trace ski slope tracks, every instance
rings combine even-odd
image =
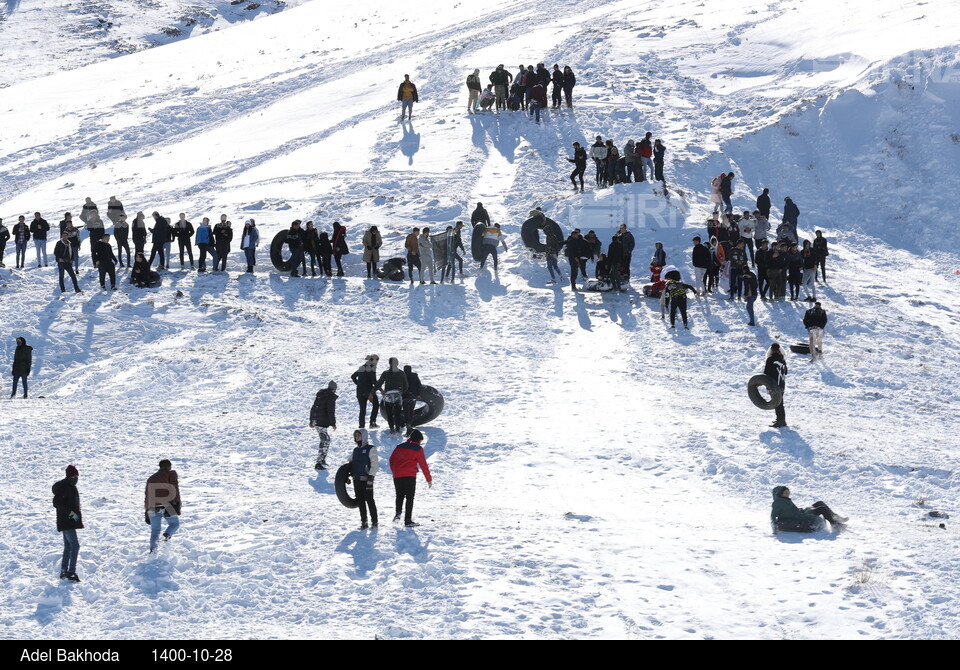
[[[948,3],[750,2],[720,7],[691,2],[658,7],[636,0],[484,3],[362,0],[331,13],[321,2],[288,3],[284,11],[114,58],[81,47],[66,71],[38,57],[0,91],[0,215],[8,225],[38,209],[53,223],[91,196],[101,207],[116,194],[128,210],[200,217],[256,218],[262,237],[257,274],[247,275],[236,250],[225,273],[199,275],[173,267],[158,290],[137,290],[120,270],[121,290],[101,294],[84,241],[80,293],[61,296],[51,268],[14,269],[11,243],[0,275],[1,359],[11,361],[16,335],[35,347],[30,400],[4,400],[0,428],[5,464],[0,539],[0,637],[21,639],[222,638],[956,638],[960,635],[958,429],[958,235],[949,215],[960,188],[958,10]],[[791,356],[786,398],[787,430],[767,428],[773,417],[750,404],[745,387],[771,341],[802,341],[804,303],[757,304],[758,327],[749,329],[743,304],[715,295],[690,299],[691,331],[667,331],[656,302],[639,293],[656,240],[688,279],[690,237],[704,232],[711,176],[736,171],[734,206],[751,210],[760,188],[770,187],[776,212],[787,194],[801,207],[800,233],[823,230],[830,243],[828,282],[817,290],[830,316],[822,363]],[[442,417],[423,428],[435,486],[418,490],[415,529],[396,528],[387,456],[395,442],[383,429],[371,433],[382,458],[376,491],[382,527],[369,532],[335,499],[332,474],[312,470],[317,436],[306,424],[314,393],[332,379],[339,383],[338,425],[329,461],[345,462],[357,411],[349,375],[372,352],[410,364],[447,399]],[[443,286],[367,281],[359,255],[361,234],[373,223],[384,233],[383,259],[402,255],[403,237],[414,224],[438,230],[468,215],[482,201],[508,237],[498,274],[466,262],[467,277]],[[605,245],[621,222],[637,236],[631,291],[616,296],[549,286],[543,261],[521,248],[519,226],[535,205],[564,226],[596,230]],[[547,111],[540,126],[520,113],[467,115],[464,78],[473,70],[540,62],[572,65],[578,79],[574,110]],[[667,196],[642,183],[574,195],[567,178],[572,141],[640,139],[648,128],[667,143]],[[267,242],[294,218],[348,227],[347,278],[295,280],[269,267]],[[150,556],[141,507],[143,483],[163,456],[180,472],[184,502],[182,533]],[[77,586],[57,582],[61,547],[48,492],[69,462],[79,467],[84,516]],[[852,519],[845,531],[774,535],[769,525],[770,488],[788,484],[801,507],[821,499]],[[407,72],[421,91],[411,122],[399,123],[395,90]],[[3,38],[24,39],[8,11]],[[104,92],[93,104],[65,103],[87,99],[92,81]]]

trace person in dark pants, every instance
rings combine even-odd
[[[337,276],[340,277],[344,276],[344,273],[341,260],[343,255],[349,254],[349,251],[346,240],[346,228],[338,222],[334,222],[333,227],[333,235],[331,241],[334,259],[337,267]]]
[[[562,104],[563,82],[564,78],[563,73],[560,69],[558,64],[554,64],[551,76],[551,81],[553,85],[552,92],[552,109],[560,109]]]
[[[767,269],[768,247],[768,243],[765,238],[757,242],[756,261],[758,284],[758,292],[761,300],[767,301],[767,293],[769,286],[769,278]]]
[[[162,534],[164,541],[168,541],[178,531],[180,524],[179,517],[181,513],[182,503],[180,495],[179,481],[177,472],[173,470],[171,461],[167,459],[161,459],[158,464],[159,470],[149,477],[146,483],[144,500],[145,516],[145,522],[151,526],[150,553],[155,552],[161,535],[162,522],[165,518],[168,526]]]
[[[199,257],[198,272],[206,272],[206,258],[209,252],[213,265],[213,269],[216,269],[217,259],[214,242],[215,242],[213,230],[209,227],[209,217],[203,217],[202,221],[195,231],[196,236],[195,239],[196,245],[200,251]]]
[[[403,395],[403,417],[406,427],[405,437],[409,437],[413,429],[413,417],[416,403],[420,396],[422,388],[418,373],[413,373],[410,364],[403,367],[407,382],[408,390]]]
[[[3,263],[6,245],[10,238],[10,232],[4,224],[2,218],[0,218],[0,269],[5,267],[4,261]]]
[[[123,251],[126,250],[126,265],[131,266],[131,252],[128,240],[130,229],[126,214],[120,214],[119,219],[114,226],[114,236],[117,247],[117,254],[120,266],[124,268],[123,257]]]
[[[302,267],[302,272],[306,277],[306,259],[309,255],[311,276],[317,276],[316,267],[318,260],[319,234],[312,221],[307,221],[303,232],[304,238],[304,261]]]
[[[356,498],[361,518],[361,529],[368,529],[368,512],[369,510],[370,527],[376,528],[378,524],[378,513],[374,497],[374,479],[379,467],[377,448],[369,443],[367,430],[363,429],[356,429],[353,435],[356,445],[349,460]]]
[[[305,245],[304,231],[300,229],[301,223],[300,219],[292,222],[291,227],[287,233],[286,243],[291,254],[290,263],[291,272],[290,277],[300,277],[298,270],[304,262],[304,243]]]
[[[27,248],[27,244],[31,236],[30,227],[25,221],[25,216],[18,216],[18,223],[12,228],[12,236],[15,242],[15,267],[22,270],[25,266],[25,260]]]
[[[366,407],[369,400],[372,407],[369,424],[371,428],[378,428],[376,421],[380,405],[375,391],[377,379],[377,368],[379,357],[374,354],[366,355],[363,365],[351,375],[351,380],[356,384],[356,393],[359,406],[359,427],[362,429],[366,427]]]
[[[180,262],[180,267],[184,268],[184,253],[186,250],[190,263],[191,270],[195,267],[193,253],[193,246],[191,240],[195,232],[191,222],[186,219],[185,213],[180,213],[180,217],[174,226],[173,233],[178,243]]]
[[[577,290],[576,283],[578,271],[581,273],[583,282],[587,281],[586,260],[591,256],[591,250],[588,243],[583,240],[579,229],[574,229],[568,239],[564,241],[561,245],[566,247],[566,255],[570,264],[570,284],[573,291]]]
[[[788,370],[783,351],[781,347],[778,343],[774,342],[770,347],[766,355],[766,360],[764,370],[764,374],[773,380],[779,387],[781,391],[781,403],[775,408],[776,414],[776,421],[770,426],[779,428],[787,426],[785,419],[785,414],[783,398],[785,387],[785,380]]]
[[[318,241],[317,252],[319,256],[320,264],[322,272],[326,277],[332,277],[331,259],[333,252],[333,247],[326,231],[321,231],[318,236]]]
[[[319,445],[317,459],[314,467],[318,470],[327,470],[326,460],[331,440],[330,430],[336,430],[336,421],[335,410],[338,397],[336,393],[337,385],[335,381],[329,381],[327,388],[317,392],[314,403],[311,409],[309,426],[317,430],[319,437]]]
[[[37,258],[37,267],[48,267],[47,248],[47,234],[50,229],[48,222],[42,217],[40,212],[35,212],[33,220],[30,225],[30,230],[35,243]]]
[[[135,255],[135,260],[130,275],[130,283],[139,288],[147,288],[150,282],[151,268],[143,253],[137,252]]]
[[[689,329],[687,313],[686,309],[687,305],[687,300],[686,295],[687,291],[693,291],[696,295],[696,289],[688,284],[673,279],[669,279],[663,289],[664,294],[669,296],[670,304],[670,329],[675,328],[676,311],[680,311],[683,323],[685,329]]]
[[[572,91],[576,83],[576,78],[570,66],[564,66],[563,81],[563,89],[567,108],[572,108]]]
[[[813,248],[817,262],[817,266],[822,272],[823,283],[826,284],[826,279],[825,264],[826,258],[829,254],[826,237],[825,239],[821,230],[815,230],[815,238],[813,242]]]
[[[635,248],[635,239],[632,233],[628,229],[626,224],[620,224],[616,235],[620,237],[623,250],[623,256],[620,262],[622,277],[626,282],[630,277],[630,269],[632,258],[632,253]],[[615,262],[615,259],[610,258],[611,263]]]
[[[665,183],[664,172],[663,172],[666,147],[662,143],[660,139],[656,139],[653,148],[653,159],[655,180],[660,181]]]
[[[59,283],[61,293],[65,292],[64,277],[64,273],[68,274],[72,280],[75,292],[78,293],[82,292],[79,287],[73,265],[76,251],[71,243],[68,232],[61,233],[61,239],[56,245],[54,251],[54,255],[58,265]]]
[[[76,531],[84,528],[80,503],[80,497],[76,486],[79,475],[77,468],[72,464],[67,466],[64,479],[57,482],[52,486],[53,504],[56,510],[57,530],[62,533],[64,547],[61,566],[60,579],[66,579],[73,582],[81,581],[76,573],[76,565],[80,546]]]
[[[587,164],[587,154],[585,149],[581,147],[580,142],[573,142],[574,157],[566,159],[575,165],[575,168],[569,176],[575,190],[578,188],[577,183],[579,177],[579,189],[582,193],[584,189],[584,181],[583,176],[585,172]],[[559,101],[556,107],[559,108]]]
[[[95,267],[98,269],[101,288],[106,290],[105,281],[108,275],[111,281],[111,290],[116,290],[116,266],[117,260],[112,247],[109,234],[104,234],[92,247],[91,254]]]
[[[226,267],[227,259],[231,250],[231,243],[233,239],[232,223],[226,219],[225,215],[221,215],[221,222],[216,225],[214,229],[214,233],[217,257],[214,262],[214,270],[226,271]]]
[[[790,489],[785,486],[777,486],[772,489],[773,500],[771,512],[771,520],[778,530],[808,532],[816,529],[818,522],[816,517],[821,517],[834,527],[842,527],[849,519],[837,514],[821,501],[815,502],[812,507],[799,509],[790,498]]]
[[[12,369],[13,383],[12,392],[10,396],[11,399],[16,396],[18,381],[22,383],[24,400],[28,398],[28,388],[27,379],[31,371],[32,365],[32,348],[26,344],[25,338],[17,336]]]
[[[432,477],[421,445],[423,438],[421,431],[414,429],[407,441],[397,446],[391,455],[389,461],[394,480],[396,495],[396,502],[394,522],[399,521],[403,511],[404,515],[404,526],[409,527],[415,527],[420,525],[412,520],[412,512],[416,490],[416,480],[418,469],[422,470],[429,487],[432,488]]]
[[[398,359],[392,356],[389,360],[389,368],[383,372],[377,380],[376,391],[381,392],[383,397],[382,402],[382,412],[387,418],[390,432],[401,433],[403,425],[402,408],[402,402],[403,396],[408,390],[406,374],[399,368]]]
[[[423,277],[422,266],[420,258],[419,238],[420,230],[418,227],[414,227],[412,232],[405,238],[405,249],[407,253],[407,257],[409,280],[411,284],[414,282],[413,275],[413,270],[416,266],[420,283],[424,284]]]
[[[741,278],[742,290],[743,298],[746,304],[746,308],[749,318],[748,326],[755,326],[755,317],[754,304],[757,298],[758,290],[758,281],[756,276],[748,266],[744,271]]]
[[[136,214],[131,226],[131,232],[134,245],[134,254],[144,254],[148,231],[142,210]]]
[[[154,227],[148,230],[152,235],[152,248],[148,263],[152,266],[155,257],[159,256],[159,262],[158,269],[168,267],[169,263],[169,259],[165,257],[165,249],[170,240],[170,228],[168,220],[155,211],[152,215],[154,222]]]

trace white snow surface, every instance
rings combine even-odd
[[[315,1],[137,53],[104,59],[102,46],[77,45],[68,70],[44,57],[1,55],[21,68],[0,92],[0,214],[8,225],[39,209],[52,224],[91,196],[102,208],[116,194],[129,211],[233,219],[256,217],[263,236],[256,275],[245,277],[238,249],[224,274],[167,273],[159,290],[122,289],[102,294],[83,246],[82,295],[60,296],[53,268],[13,267],[12,242],[0,273],[2,360],[11,360],[16,335],[35,347],[30,400],[4,401],[0,424],[5,469],[0,494],[0,638],[215,638],[960,638],[958,422],[958,233],[951,213],[960,192],[960,74],[956,4],[945,1],[675,3],[502,0],[490,3],[360,0],[337,8]],[[752,208],[759,189],[770,187],[776,212],[786,194],[800,205],[803,236],[821,228],[829,240],[828,285],[817,288],[830,317],[822,363],[791,355],[786,400],[788,430],[765,428],[773,417],[750,404],[744,389],[771,341],[802,341],[804,303],[757,304],[758,327],[749,329],[743,305],[715,295],[690,300],[692,331],[673,334],[658,317],[658,304],[638,293],[656,240],[688,278],[690,237],[703,231],[711,176],[736,171],[735,208]],[[306,426],[315,391],[332,379],[341,387],[331,464],[346,461],[357,410],[349,376],[371,351],[409,363],[447,398],[443,415],[423,430],[435,487],[419,484],[413,530],[391,525],[393,492],[386,460],[397,439],[373,430],[384,468],[376,483],[382,528],[370,533],[334,497],[332,474],[312,470],[317,435]],[[468,215],[479,200],[503,226],[509,247],[496,276],[467,259],[467,279],[441,287],[361,280],[360,236],[373,223],[384,233],[383,259],[401,255],[403,235],[413,224],[441,228]],[[627,222],[637,238],[631,292],[615,296],[549,287],[543,262],[521,249],[519,225],[537,204],[565,228],[595,229],[606,246],[617,223]],[[517,113],[466,115],[465,74],[538,61],[572,65],[578,77],[574,109],[547,113],[541,126]],[[602,134],[620,145],[650,129],[667,144],[668,201],[644,183],[570,196],[570,144]],[[292,279],[269,267],[268,241],[294,218],[348,226],[347,279]],[[180,472],[184,504],[181,534],[150,556],[141,507],[143,483],[163,456]],[[57,581],[61,545],[48,490],[69,462],[79,467],[85,520],[76,586]],[[845,531],[774,535],[769,524],[770,489],[789,484],[800,507],[821,499],[852,520]],[[421,90],[411,124],[397,122],[396,89],[406,72]],[[7,3],[3,40],[26,40],[28,3]]]

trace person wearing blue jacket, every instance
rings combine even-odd
[[[206,257],[209,252],[212,257],[213,267],[216,268],[218,259],[215,247],[213,231],[210,227],[210,221],[208,217],[203,217],[201,224],[197,228],[195,234],[195,242],[200,251],[198,266],[198,272],[206,272]]]
[[[361,518],[361,529],[374,528],[378,527],[378,512],[374,498],[374,480],[379,468],[377,447],[369,443],[368,434],[365,429],[356,429],[353,434],[356,445],[349,460],[355,493]],[[368,527],[368,510],[370,522]]]
[[[255,223],[254,219],[250,219],[245,222],[241,235],[241,248],[245,253],[247,264],[247,273],[253,273],[256,262],[256,251],[259,241],[259,233]]]

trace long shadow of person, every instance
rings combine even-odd
[[[338,545],[334,551],[350,554],[353,558],[354,564],[353,574],[347,573],[352,578],[364,578],[378,566],[378,562],[386,557],[375,548],[377,533],[358,530],[348,533]]]
[[[408,165],[413,165],[413,158],[420,148],[420,134],[415,132],[411,121],[407,121],[402,124],[402,129],[403,135],[399,145],[401,153],[408,158]]]

